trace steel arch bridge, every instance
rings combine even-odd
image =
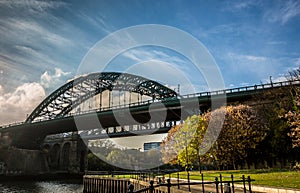
[[[284,87],[291,88],[295,86],[300,87],[300,80],[273,83],[206,92],[194,93],[180,96],[174,91],[157,82],[138,76],[126,73],[108,72],[94,73],[79,77],[63,85],[46,98],[30,115],[25,122],[3,126],[0,126],[0,134],[4,136],[7,135],[12,137],[12,146],[27,149],[39,149],[41,144],[47,135],[57,134],[80,131],[88,134],[80,135],[87,140],[101,137],[105,138],[110,137],[122,137],[140,135],[145,135],[159,133],[165,133],[173,126],[187,117],[193,114],[206,111],[210,106],[213,98],[219,107],[225,105],[223,101],[218,99],[226,97],[227,103],[242,103],[255,104],[258,102],[256,98],[269,90],[280,89]],[[79,105],[99,94],[100,95],[106,91],[111,92],[115,90],[123,91],[134,93],[139,96],[148,96],[148,101],[113,106],[106,108],[101,107],[92,111],[73,112]],[[124,116],[129,111],[130,115],[134,121],[126,120],[126,123],[119,123],[115,116],[116,115]],[[84,128],[78,128],[75,120],[84,123]],[[92,121],[96,116],[99,125],[95,125]],[[155,114],[153,119],[150,110]],[[272,101],[271,99],[266,102]]]
[[[104,91],[111,91],[115,90],[120,91],[127,91],[131,93],[136,93],[142,96],[145,95],[152,98],[153,101],[158,100],[173,99],[178,97],[178,94],[173,90],[155,81],[147,79],[143,77],[131,74],[126,73],[110,72],[103,72],[99,73],[94,73],[79,77],[65,84],[59,88],[46,98],[28,117],[25,122],[28,123],[65,117],[74,109],[84,102],[99,94],[101,95]],[[101,107],[102,100],[100,102],[100,111]]]

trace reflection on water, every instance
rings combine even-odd
[[[69,181],[34,181],[36,182],[29,181],[25,181],[5,182],[0,182],[0,192],[3,193],[82,193],[83,191],[83,186],[80,180],[71,180]]]

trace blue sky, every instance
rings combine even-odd
[[[0,0],[0,118],[0,123],[5,123],[13,121],[22,121],[43,98],[67,81],[77,75],[79,66],[87,52],[99,41],[109,34],[126,27],[144,24],[160,24],[175,27],[192,35],[203,44],[214,58],[221,72],[227,88],[268,82],[271,75],[273,80],[282,80],[284,74],[300,65],[300,41],[299,37],[300,25],[300,1],[285,0],[281,1],[254,0],[248,1],[136,1],[74,1]],[[189,65],[188,61],[178,54],[168,50],[149,46],[130,50],[114,59],[109,70],[114,71],[120,71],[127,64],[140,63],[144,60],[153,59],[171,63],[182,69]],[[198,92],[205,90],[205,80],[189,72],[189,67],[186,71]],[[174,86],[176,82],[171,82],[171,75],[164,83]],[[143,68],[136,68],[135,72],[143,75]],[[14,113],[14,116],[7,116],[8,112]]]

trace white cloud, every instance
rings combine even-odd
[[[69,72],[65,72],[58,68],[55,68],[55,70],[54,74],[52,74],[47,71],[46,71],[41,75],[40,79],[41,85],[45,87],[45,88],[49,88],[53,86],[58,87],[56,86],[60,86],[61,83],[64,82],[65,76],[69,75],[71,73]]]
[[[296,66],[296,68],[300,67],[300,58],[296,58],[294,62]]]
[[[267,44],[272,45],[285,45],[288,43],[284,41],[270,41],[268,42],[267,43]]]
[[[82,11],[78,13],[78,16],[87,23],[96,28],[99,30],[103,31],[107,34],[108,34],[115,30],[112,30],[113,26],[109,25],[108,24],[110,23],[106,22],[107,18],[105,18],[105,16],[98,14],[97,15],[92,17],[93,16],[88,15]]]
[[[244,10],[255,6],[260,6],[261,4],[262,3],[258,0],[242,0],[240,1],[226,1],[223,10],[233,12],[237,12],[246,11]]]
[[[182,58],[180,58],[178,54],[164,52],[163,50],[139,49],[132,49],[123,53],[123,56],[134,61],[134,62],[139,63],[147,61],[160,61],[174,65],[179,68],[183,70],[188,70],[188,65],[192,64],[186,59]]]
[[[0,86],[0,123],[1,125],[16,122],[23,121],[25,120],[27,115],[31,113],[34,109],[45,97],[45,92],[43,87],[38,83],[26,83],[16,88],[13,92],[5,93],[4,92],[1,85]]]
[[[268,59],[265,57],[258,56],[248,55],[244,55],[241,57],[251,61],[265,61]]]
[[[30,21],[17,18],[9,18],[5,20],[0,20],[1,25],[5,27],[0,28],[0,32],[6,39],[6,41],[9,40],[13,41],[18,40],[18,42],[21,42],[25,44],[31,45],[33,40],[33,42],[36,42],[43,41],[48,44],[55,46],[65,46],[63,47],[73,46],[74,44],[69,38],[58,34],[47,29],[47,26],[44,26],[40,23],[35,22],[37,21],[32,20]],[[9,34],[5,33],[9,32]]]
[[[66,4],[65,2],[55,1],[49,1],[31,0],[22,1],[18,0],[17,1],[11,0],[2,0],[1,2],[0,0],[0,5],[1,7],[5,7],[9,9],[14,10],[22,11],[26,10],[27,13],[29,13],[37,15],[44,15],[48,9],[53,9],[58,8],[62,6],[65,6]]]
[[[245,87],[245,86],[249,86],[249,83],[245,82],[240,83],[240,86]]]
[[[268,58],[261,56],[249,55],[243,54],[229,53],[229,55],[228,53],[229,57],[234,58],[240,60],[246,60],[252,62],[262,62],[267,60]]]
[[[295,17],[300,14],[300,2],[298,1],[288,0],[290,1],[284,1],[280,3],[278,3],[278,6],[274,8],[273,6],[272,9],[269,9],[264,16],[265,19],[270,22],[278,22],[282,24],[284,24],[286,23]]]
[[[274,82],[282,82],[287,81],[286,75],[282,75],[278,77],[277,77],[273,80],[271,81]],[[265,82],[268,82],[268,80],[265,80]]]

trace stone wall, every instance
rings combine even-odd
[[[30,175],[41,174],[49,172],[49,170],[48,165],[43,152],[38,150],[15,149],[14,149],[3,149],[1,150],[0,158],[0,162],[2,166],[0,172],[5,173],[3,174],[18,175]]]

